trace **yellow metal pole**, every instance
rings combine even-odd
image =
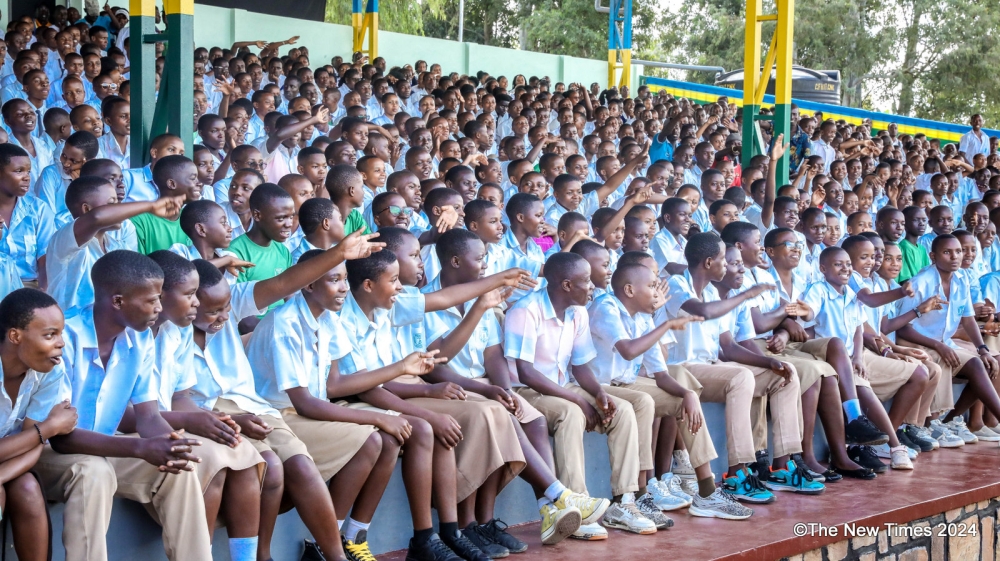
[[[768,85],[770,81],[771,74],[771,70],[775,62],[775,58],[777,54],[776,41],[778,35],[776,32],[772,37],[763,66],[760,73],[760,78],[756,89],[755,98],[755,104],[759,106],[763,103],[763,99]]]

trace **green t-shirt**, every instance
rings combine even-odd
[[[155,251],[169,249],[173,244],[180,243],[188,247],[192,244],[191,240],[182,230],[178,220],[171,221],[146,212],[130,219],[136,230],[138,252],[147,255]]]
[[[904,238],[898,242],[898,246],[901,252],[902,260],[902,267],[896,282],[902,283],[916,275],[918,272],[930,264],[930,260],[926,250],[921,246],[913,244]]]
[[[283,243],[272,241],[267,247],[258,245],[245,234],[232,241],[229,250],[242,260],[254,263],[254,267],[249,268],[237,276],[237,282],[242,282],[266,280],[276,276],[292,266],[293,262],[290,253]],[[280,301],[269,306],[268,310],[274,309],[284,302]]]
[[[345,235],[349,235],[357,230],[361,230],[363,234],[371,234],[370,229],[360,212],[355,208],[349,213],[345,222]]]

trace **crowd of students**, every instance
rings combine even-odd
[[[538,501],[542,543],[607,539],[607,527],[651,535],[674,524],[664,511],[742,521],[782,490],[811,497],[846,478],[865,481],[920,465],[918,455],[1000,438],[998,375],[1000,276],[1000,157],[978,114],[959,145],[794,112],[790,139],[764,133],[770,152],[741,165],[740,114],[725,98],[703,105],[640,87],[636,93],[523,77],[445,75],[436,63],[388,68],[385,59],[317,62],[294,40],[195,49],[194,153],[171,133],[152,138],[147,162],[130,160],[127,10],[108,8],[98,21],[60,7],[11,24],[2,43],[0,155],[0,369],[0,514],[11,521],[15,550],[22,561],[45,560],[50,550],[46,500],[66,502],[62,538],[68,560],[105,561],[112,498],[142,502],[155,513],[170,560],[210,559],[213,530],[224,522],[233,561],[268,561],[277,514],[294,507],[312,535],[301,559],[372,561],[367,534],[395,530],[369,526],[396,463],[400,463],[414,529],[408,561],[482,561],[528,550],[495,514],[496,495],[517,476],[529,483]],[[612,497],[590,496],[582,440],[588,430],[607,434]],[[709,463],[718,456],[701,412],[702,401],[724,403],[728,472],[714,475]],[[817,414],[831,450],[822,458],[812,446]],[[777,185],[778,159],[790,160],[792,183]],[[967,383],[956,401],[952,378]]]

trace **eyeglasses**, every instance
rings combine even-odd
[[[408,217],[412,215],[413,211],[412,207],[402,207],[391,205],[375,214],[380,214],[387,211],[393,216],[396,217],[402,214],[404,216]]]
[[[262,169],[264,166],[263,160],[248,160],[245,165],[250,168],[255,170]]]
[[[117,84],[111,83],[103,83],[99,84],[102,89],[107,90],[118,90],[119,86]]]
[[[779,246],[783,246],[790,250],[801,250],[804,248],[804,244],[800,241],[794,242],[785,241],[785,242],[776,243],[775,247]]]

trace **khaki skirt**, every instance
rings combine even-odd
[[[292,407],[281,410],[282,418],[290,429],[306,446],[324,481],[328,481],[338,473],[357,453],[364,445],[370,435],[378,430],[375,426],[341,422],[316,420],[301,416]]]

